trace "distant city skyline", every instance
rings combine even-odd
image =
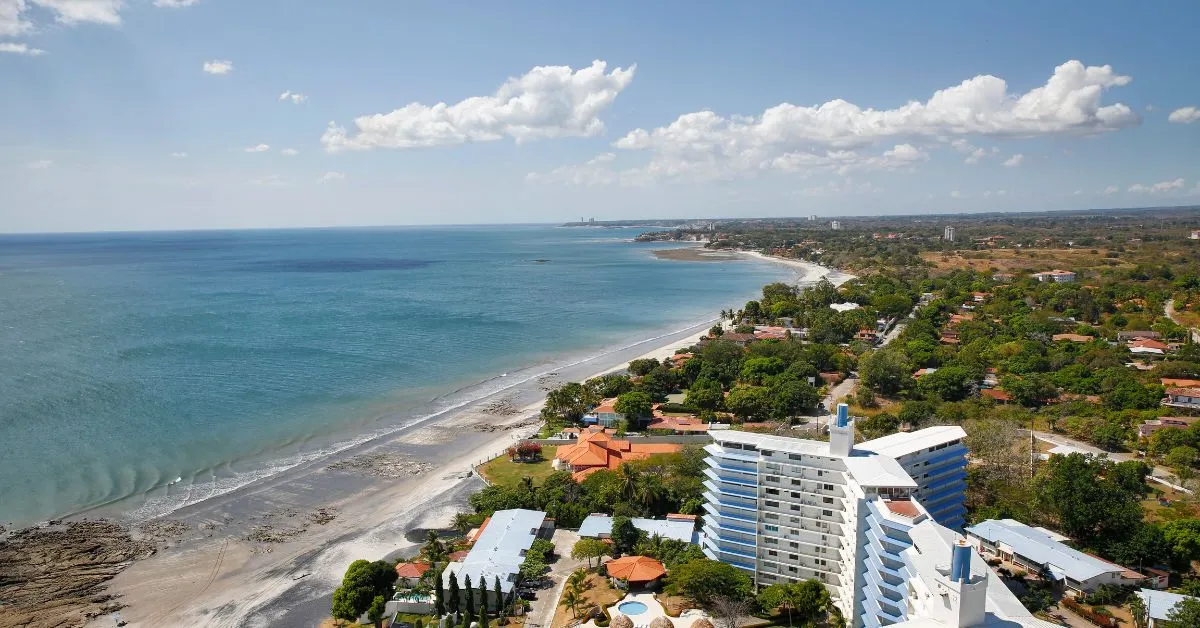
[[[1191,59],[1200,55],[1191,27],[1200,16],[1200,5],[1179,0],[1132,7],[1116,2],[961,6],[956,3],[821,5],[769,2],[736,12],[723,3],[610,3],[601,12],[580,6],[439,4],[402,6],[383,0],[364,0],[350,5],[272,0],[0,0],[0,206],[0,232],[22,232],[570,222],[582,216],[600,221],[640,218],[847,217],[869,215],[1037,211],[1200,204],[1200,85]]]

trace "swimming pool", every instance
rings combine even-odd
[[[647,607],[644,603],[636,601],[627,601],[619,604],[618,603],[617,610],[626,615],[638,615],[647,611]]]

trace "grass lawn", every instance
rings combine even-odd
[[[479,469],[480,474],[491,483],[503,486],[516,486],[522,478],[528,476],[532,478],[535,485],[539,485],[554,471],[551,464],[556,452],[557,446],[543,446],[542,453],[542,460],[535,462],[515,462],[506,456],[502,456],[482,465]]]
[[[625,592],[614,589],[607,578],[591,572],[585,582],[583,597],[585,601],[578,609],[581,617],[593,607],[599,605],[602,609],[614,604],[625,596]],[[556,610],[551,624],[551,628],[561,628],[566,626],[574,619],[572,611],[565,606],[559,605]],[[539,592],[539,595],[553,595],[553,590]]]

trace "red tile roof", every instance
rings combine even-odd
[[[432,567],[428,563],[416,562],[409,562],[407,563],[397,563],[395,568],[398,578],[418,579]]]
[[[607,562],[605,566],[608,574],[612,577],[636,583],[654,581],[666,574],[666,570],[662,563],[655,559],[644,556],[626,556]]]

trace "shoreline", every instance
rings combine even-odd
[[[536,415],[543,404],[546,390],[564,381],[580,381],[622,369],[630,360],[647,357],[664,358],[694,343],[716,321],[715,317],[653,337],[565,362],[543,362],[522,369],[520,381],[440,410],[382,434],[376,434],[333,453],[302,462],[279,473],[181,507],[151,521],[171,531],[168,535],[144,526],[131,530],[134,539],[155,541],[161,548],[155,556],[134,562],[108,583],[108,592],[123,607],[122,618],[131,625],[148,625],[177,619],[215,626],[273,625],[279,623],[311,625],[328,615],[328,599],[349,563],[358,558],[374,559],[411,552],[417,545],[404,538],[413,529],[444,528],[455,513],[466,509],[466,498],[484,485],[472,472],[478,464],[501,453],[514,441],[536,434],[541,424]],[[835,272],[810,263],[756,255],[746,256],[799,269],[798,281]],[[104,626],[113,619],[107,614],[96,616],[89,625]],[[72,519],[88,519],[92,511]]]

